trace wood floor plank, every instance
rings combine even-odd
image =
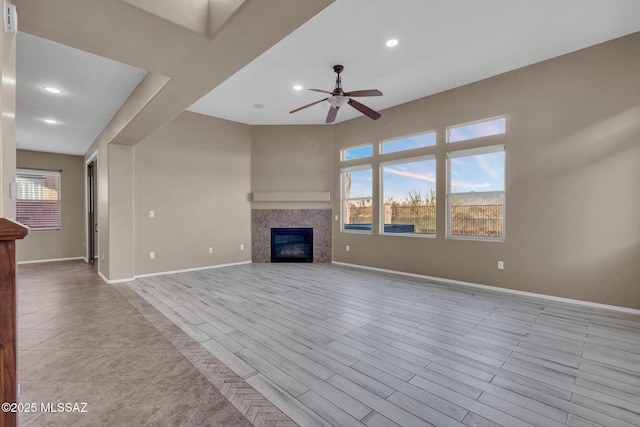
[[[568,418],[567,425],[574,427],[602,427],[601,425],[595,422],[577,416],[573,414],[570,414]]]
[[[356,427],[363,427],[365,425],[348,414],[335,405],[312,390],[309,391],[300,396],[298,400],[304,404],[328,422],[333,426]]]
[[[349,366],[343,365],[331,358],[320,353],[309,353],[308,356],[319,363],[324,364],[334,370],[338,374],[343,376],[369,391],[383,398],[386,398],[396,390],[384,384],[367,375],[363,374]]]
[[[401,350],[397,349],[391,348],[389,352],[381,350],[378,350],[371,355],[376,358],[404,369],[407,371],[414,373],[418,372],[427,365],[431,363],[431,361],[425,359],[405,352],[401,356]],[[377,364],[377,362],[373,364]]]
[[[444,414],[453,419],[462,420],[468,411],[464,408],[451,399],[443,398],[440,394],[434,393],[430,390],[418,387],[410,382],[403,381],[376,368],[363,362],[359,362],[353,367],[364,374],[369,376],[394,389],[419,400],[432,409]]]
[[[479,415],[472,412],[469,413],[462,422],[465,425],[471,427],[504,427],[487,419]]]
[[[305,385],[319,395],[357,420],[360,420],[367,416],[373,409],[365,405],[303,368],[291,362],[285,362],[280,366],[282,370]]]
[[[248,349],[244,349],[236,354],[240,358],[252,367],[292,396],[297,397],[309,390],[306,386],[284,372],[276,366],[271,364],[260,356]]]
[[[301,426],[320,426],[333,427],[331,423],[327,421],[306,406],[301,402],[291,396],[267,378],[261,374],[257,374],[246,379],[246,382],[252,386],[257,391],[270,401],[297,423]]]
[[[478,401],[467,397],[417,376],[409,382],[418,387],[436,394],[446,399],[456,403],[466,409],[482,416],[499,424],[514,426],[526,426],[531,425],[522,420]]]
[[[317,376],[324,380],[334,375],[334,371],[328,368],[323,365],[312,360],[304,354],[298,353],[288,348],[273,340],[269,340],[264,343],[270,350],[281,356],[281,361],[278,365],[285,362],[292,362],[312,372]]]
[[[578,378],[576,381],[576,385],[586,388],[624,400],[631,402],[637,402],[640,395],[640,388],[631,386],[620,387],[617,381],[610,379],[598,378],[598,381],[591,380],[583,378]]]
[[[537,412],[532,411],[524,407],[507,400],[502,399],[489,393],[483,393],[478,400],[479,401],[510,415],[536,426],[553,427],[558,427],[566,425],[564,422],[567,417],[566,413],[562,422],[557,421],[544,416]]]
[[[460,422],[439,412],[415,399],[400,392],[395,392],[386,399],[390,402],[421,418],[435,426],[450,427],[459,427],[464,425]],[[468,412],[465,412],[465,417]]]
[[[636,422],[635,424],[630,424],[626,422],[587,406],[580,405],[573,402],[562,399],[552,395],[547,395],[543,393],[535,392],[518,384],[496,377],[493,382],[501,387],[517,392],[535,397],[539,401],[549,405],[586,419],[594,421],[604,426],[625,426],[640,425]],[[636,421],[640,421],[639,417]]]
[[[640,421],[640,406],[638,403],[624,402],[622,407],[618,405],[619,401],[611,402],[604,401],[584,396],[577,393],[574,393],[571,400],[573,403],[593,409],[597,409],[598,412],[606,414],[619,420],[625,421],[633,425],[637,425],[638,421]]]
[[[354,397],[368,406],[376,409],[376,411],[395,422],[401,425],[422,426],[430,426],[431,424],[403,409],[393,403],[386,400],[351,381],[339,375],[337,375],[329,379],[329,382],[346,393]]]
[[[235,331],[226,335],[228,340],[235,343],[235,345],[225,345],[228,349],[236,354],[245,349],[248,349],[257,354],[262,358],[274,365],[278,365],[288,359],[272,350],[265,344],[267,342],[259,342],[252,339],[240,331]]]
[[[362,421],[369,427],[401,427],[401,426],[387,418],[377,412],[373,412]]]
[[[235,372],[239,376],[244,379],[245,379],[254,375],[258,372],[251,366],[221,345],[214,340],[212,339],[199,343],[229,368]]]

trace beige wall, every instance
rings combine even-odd
[[[305,194],[320,192],[330,192],[332,187],[332,177],[333,126],[252,126],[251,163],[251,192],[276,192],[293,193],[292,197],[305,197]],[[266,209],[283,208],[300,209],[331,208],[330,202],[288,201],[277,202],[253,202],[253,209]]]
[[[109,162],[108,177],[108,214],[110,219],[109,228],[109,261],[109,280],[114,281],[129,279],[134,277],[134,176],[134,149],[130,146],[117,145],[109,144],[108,149]]]
[[[61,230],[54,230],[32,231],[28,237],[23,240],[17,242],[17,262],[85,257],[84,243],[85,239],[84,192],[84,162],[81,156],[64,155],[21,150],[17,150],[17,167],[28,169],[61,170]]]
[[[251,130],[249,126],[188,112],[185,112],[134,147],[135,253],[135,274],[139,275],[207,266],[251,261],[250,216],[250,168]],[[155,252],[155,260],[148,259],[151,251]],[[156,214],[154,218],[148,217],[151,210]],[[208,253],[208,247],[213,247],[213,254]]]
[[[435,239],[341,233],[334,222],[334,260],[344,262],[446,278],[626,307],[640,308],[640,220],[640,166],[640,55],[640,33],[383,111],[383,117],[375,123],[365,117],[335,125],[334,178],[339,174],[339,149],[428,130],[438,131],[438,233]],[[506,144],[506,238],[504,243],[451,240],[444,236],[445,152],[444,134],[446,126],[495,116],[506,114],[508,131],[506,136],[494,140]],[[334,213],[339,213],[339,182],[333,184]],[[505,271],[496,270],[497,260],[505,261]],[[475,146],[479,141],[472,141],[459,146]],[[351,252],[344,251],[349,243]]]
[[[16,34],[0,31],[0,67],[0,110],[1,114],[0,121],[0,217],[15,219],[15,200],[10,198],[9,191],[9,183],[15,181],[16,149],[16,130],[15,121],[16,99]]]

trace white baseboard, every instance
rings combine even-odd
[[[361,265],[332,261],[333,264],[349,267],[369,270],[418,278],[433,282],[447,284],[451,284],[511,294],[540,298],[548,300],[598,308],[634,314],[640,314],[640,310],[624,307],[603,304],[592,302],[554,296],[510,289],[456,280],[423,275],[393,270],[384,269]]]
[[[136,279],[134,277],[130,278],[118,279],[114,280],[110,280],[105,277],[100,271],[98,274],[102,279],[105,283],[110,284],[114,284],[128,282],[133,281]]]
[[[227,267],[232,266],[243,265],[252,263],[252,261],[242,261],[242,262],[214,265],[185,269],[152,273],[139,275],[135,275],[134,279],[128,279],[133,280],[140,278],[158,276],[170,274],[190,272],[209,269]]]
[[[62,258],[48,259],[38,260],[20,261],[17,263],[18,265],[27,264],[43,263],[54,262],[68,261],[79,260],[87,260],[83,257],[72,257],[68,258]]]
[[[159,276],[178,273],[190,272],[209,269],[215,268],[219,268],[238,265],[249,264],[253,261],[244,261],[242,262],[232,263],[191,268],[187,269],[176,270],[159,272],[139,275],[135,275],[134,277],[121,279],[111,280],[109,279],[100,272],[98,274],[106,284],[114,284],[134,281],[139,278]]]

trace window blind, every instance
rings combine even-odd
[[[52,171],[22,170],[17,170],[16,182],[19,184],[19,191],[16,203],[16,217],[17,221],[35,230],[55,230],[60,229],[60,219],[61,215],[60,202],[60,173]]]

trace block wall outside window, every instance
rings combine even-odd
[[[372,194],[372,172],[371,165],[365,165],[352,168],[347,168],[343,169],[341,178],[342,184],[342,231],[365,232],[371,232],[372,228],[373,213],[372,208],[373,203]]]
[[[447,154],[448,160],[448,237],[475,238],[493,240],[504,240],[505,172],[505,155],[504,146],[500,145],[468,150],[454,151]]]

